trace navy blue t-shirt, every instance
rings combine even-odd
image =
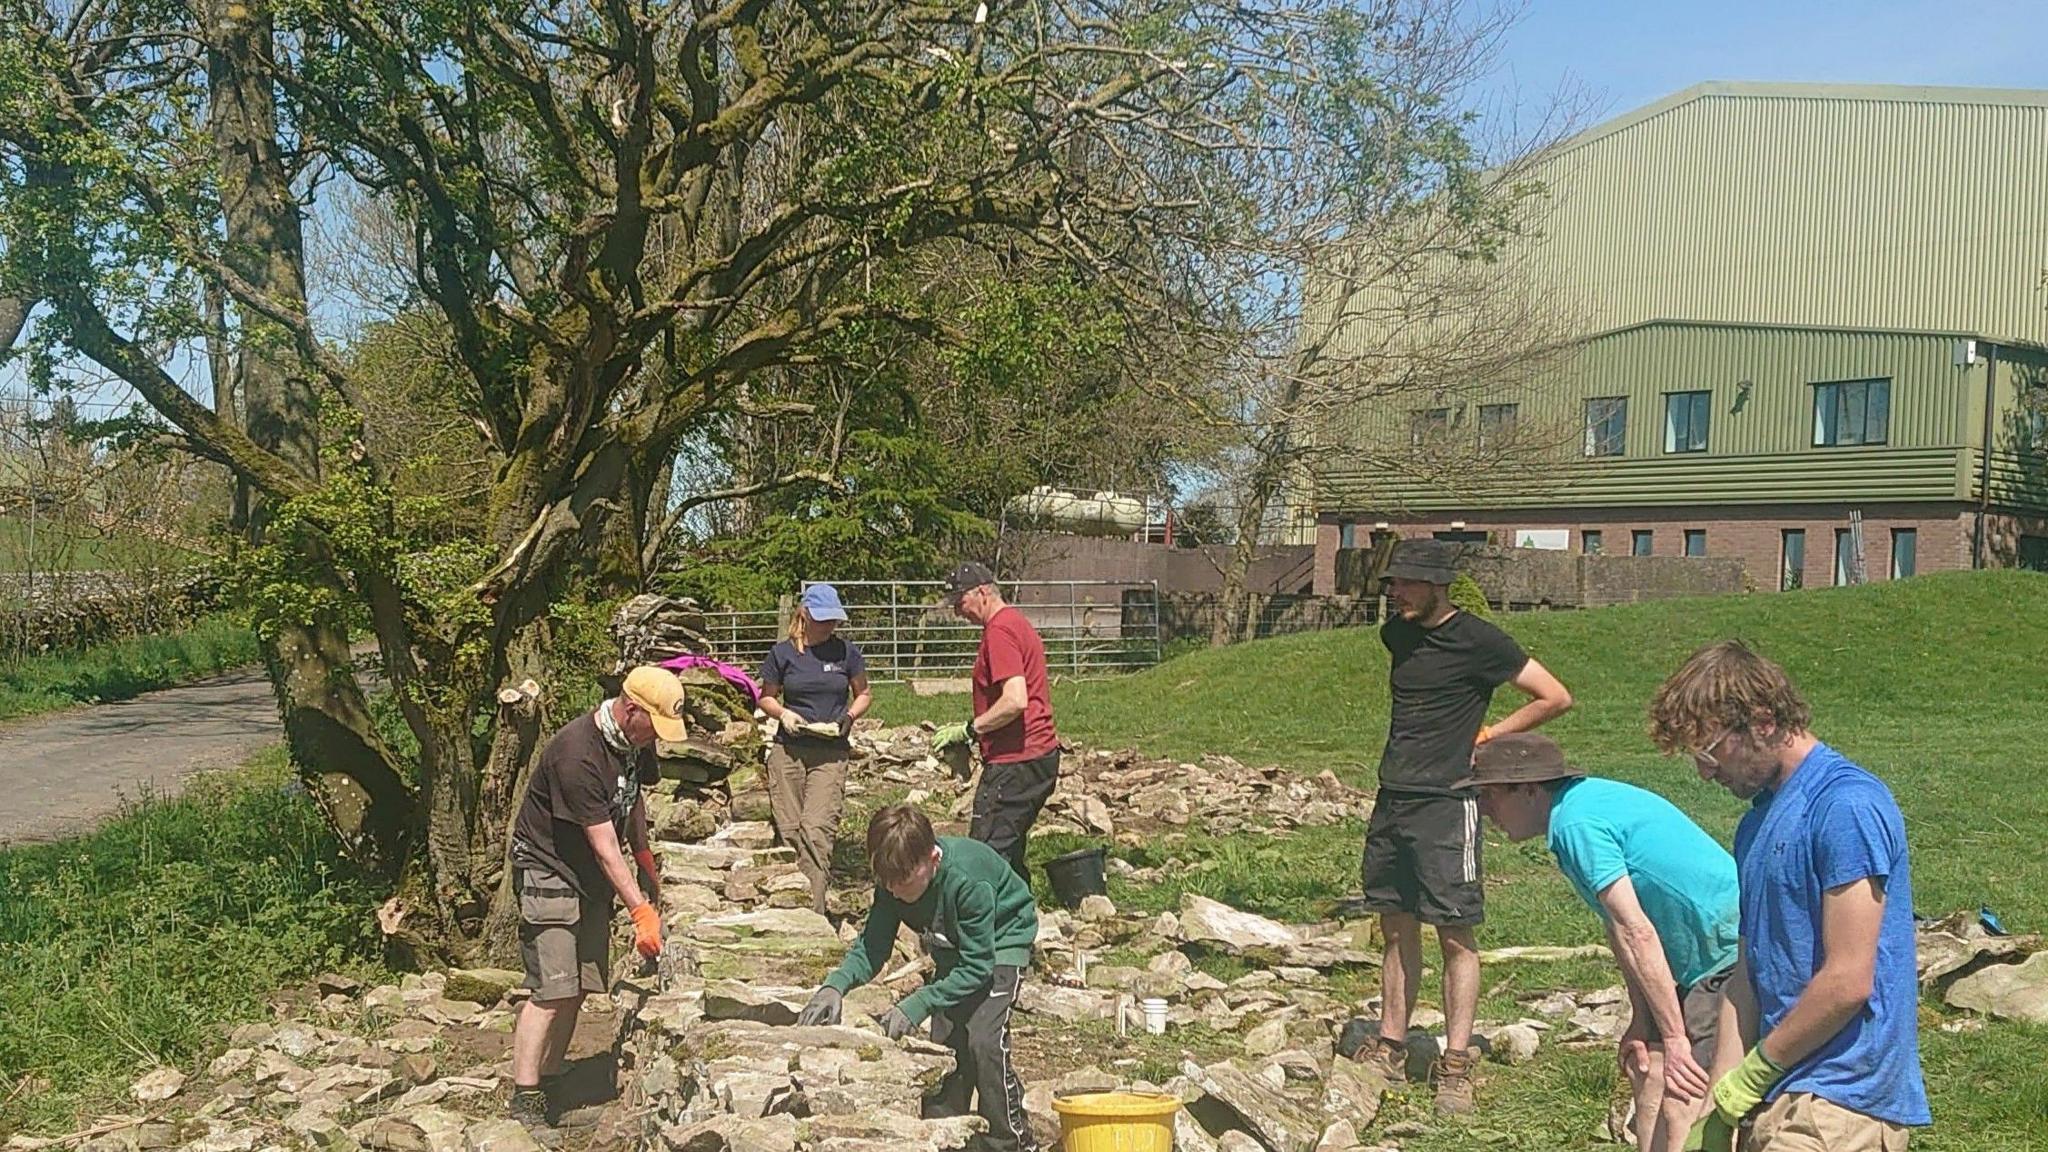
[[[781,685],[780,697],[786,708],[792,708],[806,721],[828,723],[840,721],[850,705],[852,680],[865,673],[865,661],[857,646],[836,635],[800,653],[788,639],[775,644],[764,661],[759,678],[765,685]],[[778,732],[777,741],[822,739],[805,734]]]

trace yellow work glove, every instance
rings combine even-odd
[[[1731,1128],[1762,1103],[1766,1094],[1785,1074],[1785,1070],[1766,1057],[1759,1044],[1751,1048],[1741,1063],[1720,1078],[1714,1086],[1712,1092],[1717,1113]]]
[[[958,744],[968,743],[970,732],[969,722],[961,722],[940,727],[934,732],[930,747],[936,752]]]
[[[1734,1126],[1722,1117],[1718,1109],[1710,1109],[1691,1129],[1681,1152],[1733,1152],[1736,1132]]]

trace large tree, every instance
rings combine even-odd
[[[601,554],[642,561],[677,448],[738,417],[778,415],[749,385],[785,371],[833,366],[880,329],[945,343],[959,336],[959,317],[931,307],[913,280],[871,273],[965,244],[1065,270],[1124,315],[1128,330],[1175,334],[1156,353],[1183,356],[1207,320],[1183,313],[1203,250],[1261,244],[1259,216],[1235,178],[1313,117],[1378,96],[1384,35],[1410,20],[1408,0],[1273,4],[1210,0],[936,3],[913,0],[603,0],[588,5],[527,0],[0,0],[0,137],[0,323],[36,305],[28,353],[46,364],[83,356],[121,377],[161,417],[166,438],[230,469],[251,494],[247,527],[267,655],[298,769],[357,850],[411,876],[405,899],[425,937],[472,942],[504,923],[503,824],[543,723],[509,686],[541,673],[551,604]],[[347,326],[313,304],[331,287],[305,241],[345,190],[387,212],[405,240],[396,314],[426,317],[444,404],[473,427],[485,474],[461,532],[420,533],[391,485],[388,359],[349,350]],[[345,645],[351,617],[371,621],[387,678],[420,753],[403,764],[373,727]],[[187,365],[212,362],[217,404],[202,403],[179,382]]]

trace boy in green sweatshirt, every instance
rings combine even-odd
[[[912,805],[897,805],[877,811],[867,830],[867,850],[878,888],[861,937],[805,1007],[799,1025],[838,1024],[844,993],[873,979],[890,958],[900,923],[918,931],[936,960],[936,978],[886,1012],[880,1022],[891,1040],[907,1035],[929,1017],[933,1040],[954,1050],[955,1068],[925,1105],[926,1118],[966,1115],[971,1096],[989,1128],[983,1145],[992,1152],[1031,1152],[1035,1147],[1023,1106],[1024,1092],[1010,1060],[1008,1019],[1037,935],[1036,906],[1028,885],[994,849],[971,839],[935,836],[929,820]]]

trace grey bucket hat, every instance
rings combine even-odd
[[[1459,554],[1459,548],[1452,543],[1434,540],[1405,540],[1396,544],[1387,568],[1382,575],[1382,580],[1398,578],[1414,580],[1447,586],[1455,580],[1455,563]]]

